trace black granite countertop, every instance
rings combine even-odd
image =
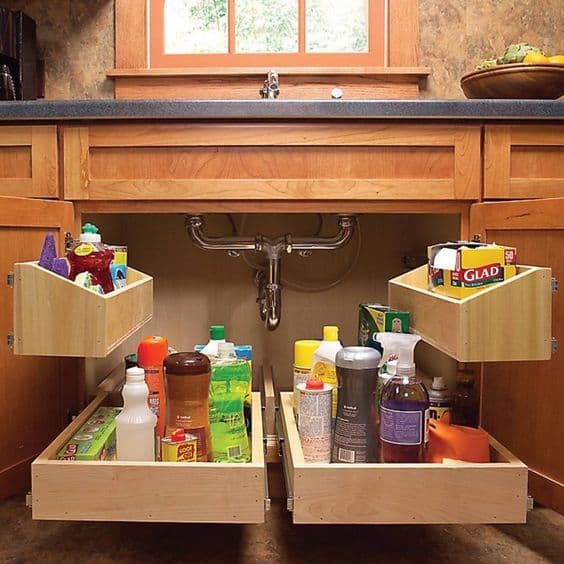
[[[104,100],[0,101],[0,120],[67,120],[90,119],[313,119],[522,119],[564,119],[564,101],[528,100],[334,100],[121,100]]]

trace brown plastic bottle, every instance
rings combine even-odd
[[[212,461],[212,453],[208,402],[211,371],[210,361],[206,355],[194,352],[181,352],[168,355],[164,362],[167,402],[166,425],[165,432],[167,436],[180,428],[197,437],[197,462]]]

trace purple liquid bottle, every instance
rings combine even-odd
[[[424,462],[426,458],[426,450],[428,442],[429,398],[426,389],[422,382],[416,377],[415,368],[412,358],[413,350],[409,347],[401,347],[399,355],[396,376],[387,382],[383,390],[380,405],[380,421],[381,461],[389,463],[409,463]]]

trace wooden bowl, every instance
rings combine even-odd
[[[564,94],[564,65],[554,64],[532,64],[516,63],[503,65],[471,72],[461,77],[461,87],[467,98],[528,99],[556,99]]]

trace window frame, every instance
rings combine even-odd
[[[165,68],[224,67],[251,68],[263,66],[270,67],[364,67],[368,66],[381,67],[386,66],[387,23],[386,12],[386,0],[368,0],[369,11],[368,18],[368,51],[357,53],[309,53],[305,51],[306,13],[306,0],[298,0],[298,53],[235,53],[235,0],[227,0],[228,6],[228,52],[213,54],[168,54],[164,52],[164,8],[165,0],[150,0],[148,9],[149,31],[147,39],[149,68]]]

